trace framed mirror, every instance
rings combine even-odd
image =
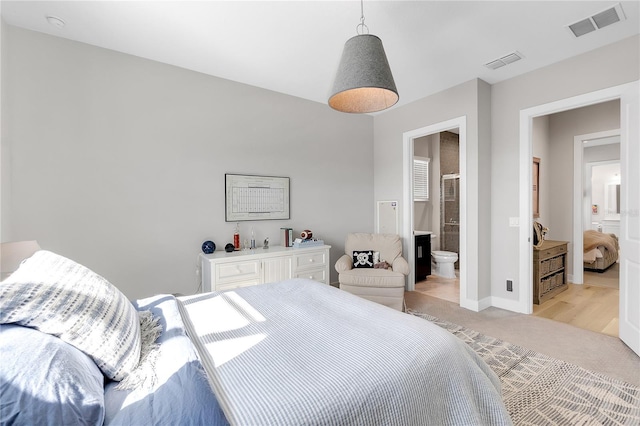
[[[605,220],[620,220],[620,183],[609,183],[605,185]]]

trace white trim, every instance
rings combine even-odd
[[[475,312],[479,312],[483,310],[492,306],[492,297],[486,297],[478,301],[461,297],[460,302],[460,306],[467,309],[471,310]]]
[[[583,167],[584,151],[584,141],[587,140],[607,138],[620,135],[620,128],[611,130],[588,134],[574,136],[574,154],[573,201],[573,276],[567,280],[575,284],[583,284],[584,279],[583,270],[583,251],[580,249],[583,245],[583,231],[585,228],[585,207],[583,204],[583,194],[586,175]]]
[[[636,82],[633,82],[604,89],[520,110],[520,143],[519,210],[520,221],[519,246],[519,297],[516,311],[530,315],[533,311],[532,245],[530,242],[532,237],[532,216],[531,211],[532,189],[532,124],[533,118],[621,98],[625,92],[631,90]]]
[[[466,216],[467,204],[466,193],[466,149],[467,145],[466,122],[466,115],[403,133],[403,224],[402,228],[407,248],[407,258],[410,268],[407,284],[407,291],[415,291],[415,261],[413,253],[415,252],[415,241],[413,237],[414,222],[413,213],[413,175],[414,139],[454,129],[459,129],[459,147],[460,154],[459,158],[461,175],[460,184],[461,191],[460,204],[460,300],[466,300],[467,288],[467,267],[468,263],[466,245],[466,233],[467,229]]]
[[[494,307],[514,312],[520,312],[520,305],[519,301],[495,296],[491,296],[491,305]]]

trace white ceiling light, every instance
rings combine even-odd
[[[64,20],[58,17],[49,15],[45,17],[47,21],[50,25],[54,26],[57,28],[63,28],[66,24]]]

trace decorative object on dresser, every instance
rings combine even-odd
[[[323,240],[315,239],[304,239],[296,238],[293,243],[291,247],[298,248],[303,248],[316,246],[320,246],[324,245],[324,241]]]
[[[533,254],[533,283],[534,285],[533,298],[533,304],[541,304],[561,292],[568,288],[566,266],[568,242],[564,241],[543,240],[539,247],[534,247]]]
[[[326,284],[330,284],[329,257],[329,245],[317,245],[308,248],[299,248],[276,246],[272,246],[268,250],[236,251],[229,253],[200,254],[202,277],[202,288],[203,292],[224,290],[284,280],[292,278],[306,278]]]
[[[339,275],[340,289],[374,302],[382,304],[397,310],[403,311],[405,284],[405,276],[409,274],[409,264],[402,256],[402,243],[400,237],[394,234],[349,233],[345,242],[345,254],[335,263],[335,268]],[[365,252],[379,253],[378,259],[371,260],[372,267],[355,267],[354,253]],[[391,268],[374,267],[375,264],[385,260]]]
[[[293,244],[293,229],[291,228],[285,227],[281,227],[280,229],[281,241],[281,245],[284,247],[291,247]]]
[[[216,248],[216,246],[214,242],[212,241],[205,241],[202,245],[202,249],[203,253],[208,254],[215,252]]]

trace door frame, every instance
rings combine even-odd
[[[467,161],[466,157],[467,141],[467,133],[466,116],[462,116],[403,133],[403,205],[403,234],[407,240],[408,251],[406,257],[409,264],[409,272],[407,284],[407,291],[415,291],[415,241],[413,233],[414,225],[413,190],[413,172],[414,140],[426,136],[454,129],[459,129],[459,150],[460,184],[460,251],[459,255],[460,263],[460,304],[467,299],[469,281],[467,279],[468,253],[466,247],[467,235],[467,202],[466,173]]]
[[[532,131],[534,118],[596,104],[621,98],[632,90],[636,82],[616,86],[524,109],[520,111],[520,167],[519,186],[520,190],[519,203],[519,221],[520,225],[519,236],[519,298],[517,303],[519,312],[529,314],[533,313],[533,282],[532,271],[533,247],[531,243],[532,235],[532,164],[533,148]]]
[[[573,265],[572,283],[577,284],[583,284],[584,280],[583,261],[582,251],[574,249],[583,246],[583,230],[585,229],[586,209],[591,206],[585,206],[583,194],[585,181],[587,177],[585,169],[583,165],[584,153],[584,141],[607,138],[616,136],[620,136],[620,128],[606,131],[574,136],[574,154],[573,158],[574,170],[573,184],[574,188],[573,197]],[[610,142],[606,144],[611,144],[615,142]]]

